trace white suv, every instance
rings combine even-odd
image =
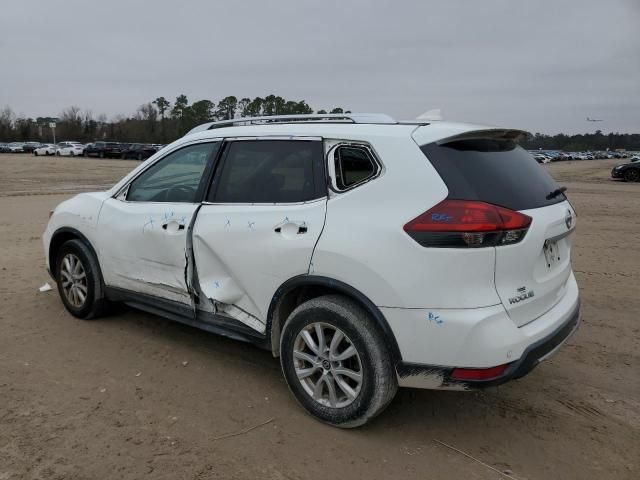
[[[522,376],[557,349],[573,333],[579,322],[579,292],[569,259],[576,215],[564,192],[516,141],[521,131],[449,122],[397,122],[383,114],[269,117],[204,124],[157,153],[106,192],[84,193],[60,204],[52,214],[44,236],[47,263],[66,308],[78,318],[98,317],[111,302],[118,302],[269,349],[280,361],[288,386],[305,409],[323,421],[342,427],[360,426],[384,409],[400,386],[465,390],[504,382]]]

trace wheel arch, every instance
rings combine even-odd
[[[93,246],[86,236],[76,229],[71,227],[61,227],[54,232],[49,243],[48,253],[49,269],[51,274],[55,279],[56,275],[57,262],[56,261],[58,252],[64,243],[70,240],[79,240],[89,249],[93,256],[98,267],[98,273],[100,277],[100,290],[98,293],[100,299],[104,292],[104,281],[103,279],[98,256]]]
[[[355,302],[367,311],[383,335],[385,342],[391,354],[394,365],[403,360],[395,336],[382,312],[367,296],[355,288],[343,282],[328,277],[312,275],[299,275],[284,282],[276,291],[271,301],[267,316],[267,341],[274,356],[279,356],[279,346],[281,330],[290,313],[303,302],[323,295],[334,294],[340,294]]]

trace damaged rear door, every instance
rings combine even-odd
[[[308,273],[313,250],[324,226],[327,193],[322,139],[307,137],[290,137],[279,139],[271,137],[259,139],[230,139],[226,141],[207,199],[200,209],[193,226],[193,249],[199,286],[204,299],[208,299],[214,312],[236,319],[261,333],[265,331],[265,320],[271,299],[278,287],[291,277]]]
[[[204,142],[185,146],[171,152],[138,175],[118,196],[104,202],[97,225],[100,230],[99,251],[104,280],[106,285],[171,300],[192,306],[187,256],[187,244],[189,228],[200,204],[206,185],[206,179],[221,142]]]

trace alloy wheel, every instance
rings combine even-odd
[[[345,333],[337,327],[326,323],[316,322],[308,325],[299,332],[295,340],[293,351],[293,359],[296,375],[302,386],[309,396],[322,405],[333,408],[342,408],[351,404],[358,396],[362,387],[363,377],[362,362],[355,346]]]
[[[68,302],[75,308],[81,308],[86,302],[88,290],[87,276],[81,261],[76,255],[68,252],[63,259],[60,272],[63,292]]]

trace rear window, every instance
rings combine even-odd
[[[528,152],[511,140],[481,139],[464,139],[440,145],[433,143],[422,146],[421,149],[444,181],[449,191],[448,199],[478,200],[516,210],[539,208],[564,201],[566,198],[562,193],[548,200],[548,195],[559,187],[547,172]]]

